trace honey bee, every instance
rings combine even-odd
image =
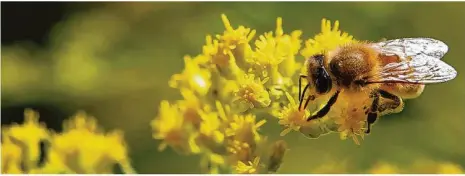
[[[306,75],[300,75],[299,80],[299,110],[306,109],[309,101],[324,95],[330,95],[329,99],[323,107],[306,119],[308,121],[324,117],[336,102],[341,92],[347,95],[356,94],[352,99],[361,99],[366,98],[370,101],[364,109],[364,113],[366,118],[365,122],[367,126],[365,133],[370,133],[370,127],[377,120],[378,116],[391,112],[400,112],[403,108],[403,99],[409,99],[418,97],[423,91],[425,84],[439,83],[448,81],[454,79],[457,74],[455,69],[441,60],[440,59],[448,52],[448,46],[443,42],[435,39],[427,38],[402,38],[377,42],[370,42],[352,43],[340,46],[333,50],[319,54],[314,55],[306,59],[305,64],[307,70]],[[306,79],[307,83],[302,91],[302,79]],[[311,88],[312,92],[306,92]],[[310,93],[305,99],[306,93]],[[360,95],[367,96],[362,98]]]

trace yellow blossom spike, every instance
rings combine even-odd
[[[321,32],[326,32],[328,28],[327,23],[327,21],[324,17],[321,22]]]
[[[284,32],[283,33],[282,23],[282,19],[283,18],[279,17],[277,19],[276,26],[277,24],[276,29],[276,36],[282,36]]]
[[[222,120],[227,120],[227,117],[224,109],[222,105],[221,106],[221,102],[217,101],[215,102],[216,106],[217,110],[218,110],[219,116]]]
[[[351,36],[346,33],[339,30],[339,21],[335,21],[333,28],[331,26],[331,21],[326,19],[322,19],[321,24],[321,32],[312,39],[307,40],[305,43],[305,48],[301,51],[301,55],[302,55],[306,58],[310,57],[315,54],[320,53],[331,50],[341,45],[352,42],[358,42]]]
[[[256,30],[252,30],[247,37],[247,41],[251,41],[255,35],[256,34]]]
[[[31,109],[25,109],[24,113],[25,119],[24,123],[19,125],[18,124],[12,125],[8,127],[8,135],[10,139],[15,141],[11,141],[16,145],[20,146],[22,154],[26,157],[22,158],[21,162],[24,163],[25,170],[29,170],[37,168],[37,163],[39,159],[40,151],[38,146],[40,142],[46,140],[50,140],[50,133],[44,124],[39,123],[39,114]]]
[[[339,22],[340,21],[336,20],[333,27],[332,31],[335,32],[339,31]]]
[[[465,171],[460,165],[452,163],[450,163],[446,162],[448,163],[443,163],[439,164],[438,169],[438,174],[464,174],[465,172]]]
[[[221,17],[224,25],[227,31],[233,31],[233,27],[231,26],[230,22],[225,14],[221,14]]]
[[[53,139],[51,143],[52,148],[51,149],[50,154],[52,158],[52,166],[48,166],[47,170],[58,170],[52,167],[63,167],[68,170],[67,173],[112,173],[112,164],[117,163],[121,165],[124,172],[133,173],[132,167],[130,166],[125,143],[123,139],[123,133],[117,130],[106,134],[96,131],[97,126],[95,118],[87,115],[82,110],[75,115],[67,123],[70,128],[64,129],[63,133],[57,134]],[[76,145],[76,141],[79,141],[79,145]]]
[[[264,119],[262,120],[261,120],[255,124],[255,128],[259,128],[260,127],[266,123],[266,120]]]
[[[35,111],[32,111],[34,110],[28,108],[27,110],[26,108],[24,112],[25,122],[23,123],[27,124],[31,124],[38,123],[39,118],[39,114]]]

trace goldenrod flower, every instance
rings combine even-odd
[[[235,93],[235,97],[232,103],[235,109],[240,112],[244,112],[250,109],[257,108],[264,108],[269,106],[271,102],[270,97],[268,91],[265,90],[264,85],[269,79],[267,78],[260,80],[260,77],[256,80],[254,75],[246,75],[245,77],[238,80],[239,88]]]
[[[14,141],[11,141],[11,136],[8,135],[6,129],[2,129],[2,133],[1,154],[1,173],[4,174],[23,174],[24,172],[21,167],[22,160],[23,156],[23,152],[21,148],[17,145],[12,142]]]
[[[418,159],[414,161],[414,162],[408,170],[408,173],[419,174],[461,174],[465,173],[465,171],[461,166],[454,163],[448,162],[435,161],[430,159]]]
[[[282,19],[278,17],[277,22],[277,27],[275,36],[272,31],[259,36],[259,39],[255,41],[256,49],[253,56],[249,62],[255,63],[254,64],[255,73],[258,73],[266,77],[270,76],[273,84],[276,84],[282,75],[288,77],[292,76],[297,70],[300,66],[295,63],[295,54],[297,54],[300,48],[301,39],[300,39],[301,31],[293,31],[291,36],[283,33],[282,24]],[[281,73],[278,71],[281,70]]]
[[[211,150],[216,148],[217,145],[223,144],[225,136],[221,128],[223,124],[217,112],[213,112],[209,110],[206,111],[201,111],[199,112],[202,119],[202,121],[200,125],[199,133],[200,137],[199,140],[200,142]]]
[[[203,172],[203,173],[214,174],[219,174],[220,172],[220,167],[224,166],[226,163],[224,156],[217,154],[209,152],[208,152],[202,157],[201,161],[201,165]]]
[[[186,153],[198,153],[199,151],[198,146],[196,146],[194,140],[193,127],[188,124],[184,125],[185,121],[184,116],[177,104],[172,105],[167,101],[162,101],[160,107],[159,111],[159,115],[151,122],[152,127],[154,131],[153,138],[163,140],[158,149],[163,150],[169,145],[174,149],[181,152]]]
[[[324,160],[327,160],[319,163],[323,163],[315,168],[311,173],[314,174],[343,174],[348,173],[348,166],[349,162],[345,159],[346,160],[337,159],[337,160],[330,158]],[[320,161],[323,161],[323,159],[320,159]]]
[[[209,57],[210,57],[211,64],[212,64],[218,69],[219,73],[227,78],[231,79],[235,79],[238,75],[244,74],[242,70],[238,67],[236,63],[236,59],[233,53],[233,50],[225,43],[221,43],[217,40],[213,40],[211,36],[207,36],[206,39],[207,44],[203,47],[203,54]]]
[[[361,97],[370,97],[365,93],[354,93],[346,94],[342,91],[339,97],[341,101],[340,101],[334,105],[334,111],[337,111],[337,113],[333,113],[335,123],[339,126],[337,131],[339,131],[342,139],[346,139],[347,137],[351,137],[358,146],[360,143],[357,136],[360,136],[363,140],[367,128],[366,124],[367,116],[364,111],[368,110],[360,107],[370,107],[372,100],[369,98],[358,98]]]
[[[221,17],[226,30],[224,32],[222,35],[216,35],[216,37],[219,41],[219,42],[223,44],[222,49],[223,47],[223,54],[231,53],[235,57],[235,61],[239,67],[243,67],[244,68],[247,64],[245,59],[250,57],[252,53],[252,49],[248,43],[252,40],[256,32],[256,31],[249,28],[242,26],[237,27],[239,28],[234,29],[230,23],[230,22],[225,14],[222,14]]]
[[[217,70],[213,70],[212,73],[212,84],[209,95],[207,96],[205,101],[209,103],[216,103],[214,102],[219,101],[222,103],[226,104],[230,104],[233,98],[235,97],[234,92],[235,92],[239,89],[239,85],[240,86],[236,80],[236,79],[231,80],[227,79],[219,74]]]
[[[105,134],[101,132],[98,127],[95,118],[87,115],[83,112],[79,112],[64,124],[64,132],[55,136],[52,141],[51,149],[52,156],[57,158],[68,170],[69,173],[112,173],[114,163],[115,164],[119,164],[125,173],[134,173],[128,158],[127,153],[126,145],[123,138],[122,132],[118,131],[114,131],[110,133]],[[52,165],[47,167],[60,166],[58,163],[49,163]],[[79,144],[75,145],[77,141]]]
[[[190,56],[185,56],[184,59],[185,64],[185,68],[183,72],[180,74],[174,74],[169,82],[169,85],[174,88],[185,88],[190,89],[195,92],[199,94],[200,96],[204,96],[208,91],[211,85],[211,73],[206,69],[200,67],[198,62],[194,61]]]
[[[23,124],[19,125],[16,124],[8,127],[8,133],[7,137],[14,141],[16,145],[22,147],[22,152],[25,157],[23,161],[25,165],[24,164],[25,168],[28,172],[28,170],[36,168],[39,158],[40,154],[39,143],[43,140],[47,141],[50,140],[50,134],[45,125],[40,123],[39,122],[39,114],[31,109],[26,109],[24,112],[25,119]]]
[[[278,140],[280,141],[277,141],[272,145],[271,152],[268,162],[267,167],[267,171],[272,173],[277,172],[277,171],[280,167],[283,161],[284,156],[286,152],[288,149],[286,142],[282,140]]]
[[[243,26],[240,26],[236,29],[234,29],[230,23],[230,22],[225,14],[221,15],[223,23],[226,29],[226,31],[224,31],[223,35],[217,35],[217,38],[222,42],[226,44],[227,44],[228,48],[232,49],[236,48],[236,44],[248,43],[254,36],[256,32],[255,30],[252,30]]]
[[[247,163],[241,162],[243,161],[238,161],[236,167],[235,165],[235,169],[236,173],[241,174],[255,174],[259,173],[260,167],[259,169],[260,159],[261,158],[257,157],[252,161],[248,161]]]
[[[283,108],[281,112],[274,113],[277,115],[277,116],[279,120],[279,124],[285,127],[285,129],[279,134],[282,136],[286,135],[288,133],[293,130],[295,131],[299,131],[301,127],[309,123],[306,120],[310,113],[306,110],[299,110],[299,106],[291,95],[287,92],[284,93],[289,101],[289,104]]]
[[[335,21],[334,26],[331,26],[331,21],[326,19],[322,19],[321,26],[321,33],[317,34],[313,39],[310,39],[305,42],[305,48],[300,53],[306,58],[310,57],[315,54],[322,53],[322,52],[334,49],[338,46],[351,42],[358,42],[352,38],[354,37],[347,33],[339,31],[339,21]]]
[[[232,121],[231,121],[226,129],[225,133],[227,137],[234,137],[234,139],[250,144],[255,144],[259,142],[261,138],[261,137],[258,132],[258,130],[262,125],[266,123],[266,120],[261,120],[257,122],[256,121],[256,116],[252,114],[249,114],[245,115],[234,115]]]
[[[376,164],[373,168],[369,169],[368,173],[373,174],[398,174],[400,173],[399,169],[395,166],[391,164],[385,162],[381,162],[381,163]]]
[[[290,35],[284,34],[284,32],[282,26],[282,18],[277,18],[276,38],[282,43],[288,45],[287,49],[289,50],[285,51],[288,53],[287,58],[283,60],[284,61],[280,63],[279,68],[280,73],[285,77],[290,77],[294,75],[298,69],[300,69],[301,65],[300,63],[296,63],[295,59],[295,55],[300,51],[301,47],[302,40],[300,38],[302,34],[302,30],[296,30],[292,31]]]
[[[460,165],[452,163],[446,162],[447,163],[443,163],[439,164],[438,169],[437,175],[438,174],[464,174],[465,172],[465,171]]]
[[[349,115],[341,115],[340,117],[335,119],[335,123],[339,125],[338,131],[340,132],[341,139],[346,139],[347,137],[351,137],[356,144],[360,146],[360,141],[359,141],[357,136],[361,136],[362,140],[363,140],[365,130],[366,130],[365,124],[365,119],[360,119],[360,118]]]
[[[254,157],[254,153],[255,147],[251,146],[249,143],[234,139],[230,139],[227,143],[227,147],[226,148],[230,158],[229,159],[229,160],[234,162],[237,161],[247,161]]]
[[[201,115],[200,117],[199,111],[203,109],[204,103],[197,97],[195,95],[191,90],[183,88],[180,89],[181,94],[184,98],[183,100],[179,101],[178,102],[179,111],[184,114],[180,117],[185,119],[184,120],[184,121],[193,125],[197,128],[199,126],[202,120]]]

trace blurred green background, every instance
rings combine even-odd
[[[305,40],[319,33],[321,19],[340,20],[342,30],[361,40],[373,40],[409,37],[430,37],[440,39],[449,45],[449,53],[442,59],[457,69],[459,74],[455,80],[442,84],[427,86],[422,96],[417,99],[407,101],[403,113],[383,117],[375,126],[373,132],[358,147],[350,140],[341,141],[337,134],[324,136],[317,140],[311,140],[295,132],[291,133],[284,138],[289,144],[290,149],[279,173],[308,173],[320,167],[330,164],[353,173],[365,171],[378,161],[384,161],[400,166],[407,166],[418,160],[449,161],[465,166],[465,77],[461,75],[465,70],[465,3],[453,2],[302,2],[227,2],[209,3],[191,2],[87,3],[2,3],[1,92],[2,125],[23,121],[23,109],[29,107],[36,109],[49,127],[59,131],[62,121],[79,110],[84,110],[98,118],[100,124],[108,130],[119,129],[124,130],[134,168],[140,173],[199,173],[199,158],[195,156],[181,156],[168,149],[163,152],[157,152],[159,141],[152,140],[149,122],[156,116],[160,101],[164,99],[175,100],[181,98],[177,90],[169,88],[167,82],[171,75],[183,71],[183,55],[197,55],[205,41],[206,34],[222,33],[224,28],[219,14],[225,13],[235,27],[242,25],[256,29],[258,34],[275,30],[276,17],[283,17],[285,32],[301,29]],[[270,120],[261,131],[272,139],[279,139],[280,128],[276,122]]]

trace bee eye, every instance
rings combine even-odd
[[[314,82],[317,92],[321,94],[324,93],[326,93],[330,91],[332,87],[332,81],[329,74],[328,73],[323,67],[319,67],[316,72],[313,81],[314,79]]]
[[[312,76],[315,87],[318,93],[322,94],[330,91],[332,87],[332,81],[330,76],[326,70],[323,63],[324,59],[324,55],[318,54],[319,55],[314,55],[312,58],[316,61],[317,65],[318,65],[314,71],[313,70]]]

